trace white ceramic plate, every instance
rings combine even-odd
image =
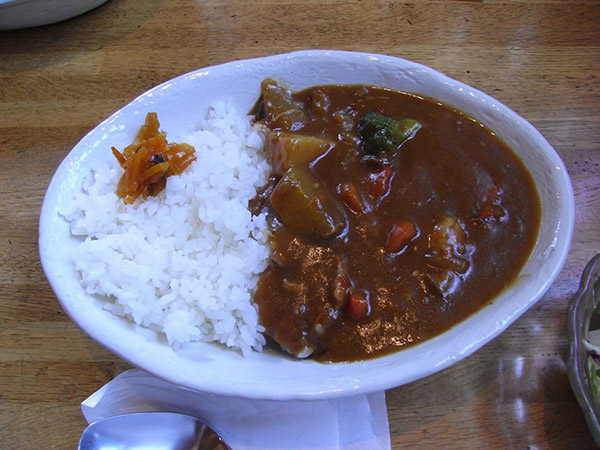
[[[80,15],[105,3],[108,0],[0,0],[0,30],[10,30],[51,24],[71,18]]]
[[[298,52],[230,63],[198,70],[162,84],[142,95],[101,123],[78,143],[59,167],[47,191],[40,218],[40,249],[42,264],[52,287],[65,310],[88,335],[134,365],[162,378],[188,388],[221,394],[264,399],[318,399],[345,396],[390,388],[414,381],[443,369],[471,354],[504,330],[539,299],[557,276],[566,258],[573,230],[574,203],[571,185],[563,163],[545,139],[528,122],[494,99],[468,86],[421,65],[394,57],[360,53],[316,50]],[[442,335],[395,354],[364,362],[336,364],[322,364],[307,360],[297,360],[269,351],[243,358],[239,353],[211,344],[191,344],[176,353],[154,333],[131,324],[102,309],[99,300],[85,293],[68,258],[78,241],[70,236],[67,224],[57,212],[60,205],[69,199],[72,191],[80,188],[83,175],[98,161],[111,159],[110,145],[121,148],[132,142],[147,111],[158,111],[162,128],[171,136],[189,132],[193,126],[190,120],[202,114],[211,102],[226,97],[232,98],[240,111],[248,111],[259,95],[261,79],[273,77],[295,90],[319,84],[363,83],[423,94],[453,105],[491,128],[515,150],[533,175],[542,201],[542,221],[538,241],[529,259],[515,283],[487,307]]]

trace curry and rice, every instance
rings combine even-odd
[[[349,361],[378,357],[440,334],[483,307],[513,281],[532,250],[540,224],[540,202],[532,180],[524,166],[498,138],[471,118],[429,99],[371,86],[317,86],[294,94],[272,80],[263,81],[261,97],[249,117],[239,116],[228,103],[215,104],[198,132],[180,139],[196,149],[169,144],[150,115],[131,148],[115,153],[115,164],[98,167],[66,213],[73,234],[86,236],[73,258],[87,292],[104,297],[107,309],[163,334],[176,346],[192,341],[216,341],[245,352],[262,349],[266,337],[294,355],[325,361]],[[123,181],[130,167],[136,165],[138,185]],[[179,170],[178,153],[187,166]]]

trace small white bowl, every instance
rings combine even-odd
[[[10,30],[51,24],[71,18],[80,15],[105,3],[108,0],[0,0],[0,30]]]
[[[313,50],[234,62],[198,70],[164,83],[142,95],[101,123],[78,143],[59,167],[47,191],[40,218],[40,255],[45,272],[61,304],[74,321],[91,337],[134,365],[164,379],[188,388],[220,394],[263,399],[317,399],[346,396],[391,388],[413,381],[439,371],[468,356],[503,331],[537,301],[554,281],[566,259],[572,235],[574,218],[574,202],[571,184],[563,163],[549,144],[533,126],[502,104],[481,92],[422,65],[394,57],[362,53]],[[162,128],[173,136],[191,131],[189,117],[195,117],[211,103],[225,97],[232,98],[239,111],[249,111],[259,94],[261,81],[266,77],[275,77],[295,90],[319,84],[371,84],[426,95],[456,107],[491,128],[519,155],[533,176],[542,201],[542,220],[538,240],[530,257],[514,283],[486,307],[440,336],[394,354],[363,362],[332,364],[323,364],[308,360],[296,360],[273,351],[257,353],[245,358],[236,352],[213,344],[191,344],[178,351],[173,351],[153,332],[136,326],[102,309],[101,301],[87,294],[80,284],[69,258],[78,241],[70,235],[68,225],[58,213],[59,206],[69,199],[73,189],[80,189],[83,175],[98,161],[110,159],[110,146],[123,147],[132,141],[146,112],[157,111]]]

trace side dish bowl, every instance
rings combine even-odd
[[[99,6],[105,3],[108,0],[0,0],[0,30],[9,30],[25,28],[51,24],[72,18],[78,16]]]
[[[594,329],[598,329],[598,316],[593,318],[594,314],[598,315],[600,303],[600,253],[588,262],[581,277],[579,289],[570,302],[567,312],[567,328],[569,340],[569,355],[568,376],[573,391],[584,414],[585,419],[597,445],[600,445],[600,398],[595,391],[594,384],[598,376],[590,372],[591,353],[586,346],[584,341],[590,340],[590,331],[592,319],[595,319]]]
[[[540,298],[558,275],[568,253],[574,222],[574,201],[569,177],[560,158],[544,138],[531,124],[494,99],[475,89],[422,65],[390,56],[349,52],[316,50],[298,52],[229,63],[201,69],[166,82],[145,93],[106,119],[79,142],[60,165],[47,191],[40,218],[40,251],[42,264],[49,281],[64,309],[88,335],[127,361],[157,376],[190,389],[251,398],[287,400],[340,397],[386,389],[408,383],[441,370],[468,356],[502,332]],[[485,308],[440,336],[394,354],[362,362],[334,364],[323,364],[308,360],[296,360],[271,350],[246,356],[214,344],[189,344],[174,352],[158,334],[134,325],[102,309],[100,300],[87,294],[81,285],[69,257],[79,241],[70,235],[68,225],[57,212],[74,190],[81,188],[82,178],[94,165],[111,157],[110,146],[123,147],[133,140],[146,113],[155,110],[161,119],[161,128],[173,136],[189,132],[211,102],[230,97],[240,112],[249,111],[259,94],[261,80],[271,76],[296,90],[319,84],[370,84],[423,95],[453,106],[487,126],[511,147],[531,172],[541,199],[542,211],[541,227],[536,245],[515,282]]]

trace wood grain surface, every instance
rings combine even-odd
[[[392,448],[581,449],[595,447],[568,381],[565,312],[586,262],[600,250],[600,1],[427,1],[405,2],[366,0],[227,1],[213,0],[111,0],[100,8],[68,21],[38,28],[0,32],[0,361],[0,448],[74,448],[85,425],[78,403],[129,366],[85,336],[62,311],[42,272],[37,247],[38,219],[43,196],[55,169],[73,146],[100,121],[144,91],[164,81],[197,68],[233,60],[311,48],[355,50],[388,54],[420,62],[492,95],[534,124],[562,157],[571,176],[576,200],[576,220],[572,247],[564,269],[544,297],[504,333],[470,357],[440,373],[386,392]]]

